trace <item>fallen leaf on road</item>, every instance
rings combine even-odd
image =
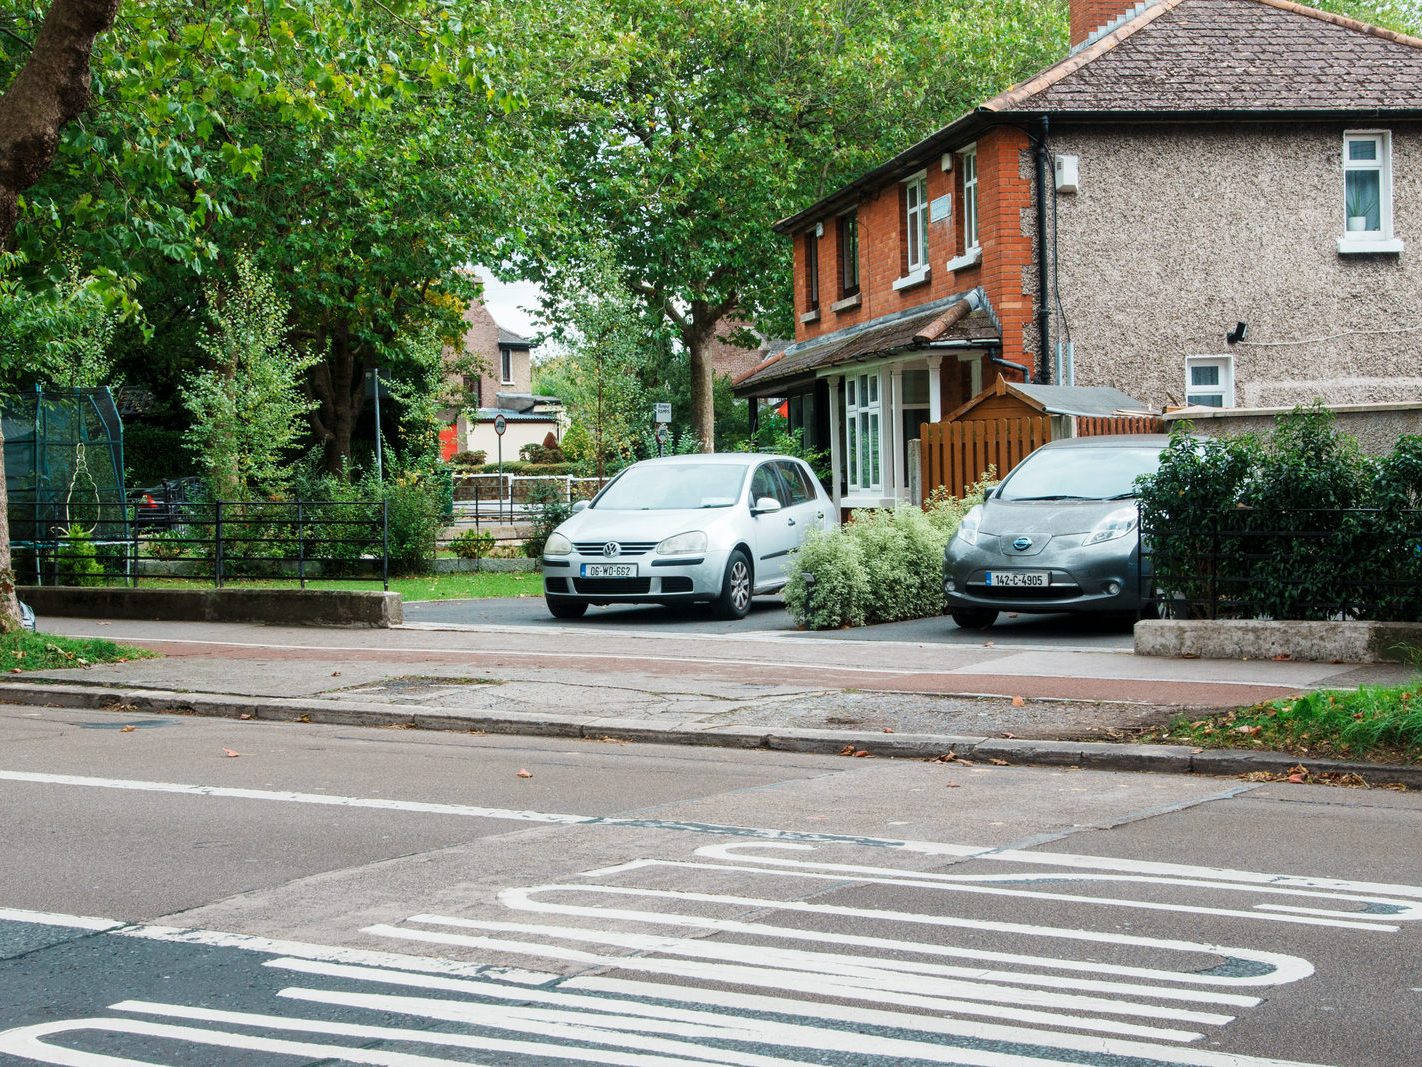
[[[990,758],[989,762],[994,765],[1001,766],[1009,766],[1008,761],[998,758]]]
[[[1016,708],[1024,707],[1026,702],[1024,698],[1020,696],[1013,696],[1011,702],[1013,707],[1018,707]]]
[[[862,758],[867,757],[871,754],[866,750],[860,749],[853,752],[853,756],[857,758]]]
[[[120,732],[132,732],[136,730],[136,727],[130,724],[131,725],[126,725],[121,728]]]
[[[1000,736],[1005,739],[1016,739],[1016,735],[1009,732],[1003,732]]]
[[[332,677],[337,677],[341,676],[342,672],[338,670],[332,672]]]
[[[995,647],[995,642],[993,641],[983,641],[983,647]]]
[[[1287,653],[1281,653],[1273,656],[1272,659],[1275,661],[1287,661],[1292,659],[1291,654]]]
[[[224,753],[226,757],[233,758],[239,757],[240,753],[236,751],[229,749],[224,748]]]
[[[957,783],[946,783],[946,788],[959,788],[961,784]]]
[[[9,673],[15,674],[22,673],[22,669],[18,667],[13,667],[9,669]]]
[[[296,721],[300,723],[311,723],[310,715],[304,714],[300,716]]]
[[[955,751],[951,750],[950,751],[928,760],[928,762],[943,763],[956,762],[958,758]]]
[[[887,734],[891,734],[895,732],[892,728],[888,727],[882,728],[882,732]]]
[[[842,756],[853,756],[855,753],[855,747],[851,744],[847,744],[837,753]]]
[[[529,779],[533,777],[533,773],[521,767],[517,772],[517,777],[524,779]]]
[[[1290,774],[1287,779],[1288,782],[1296,784],[1302,784],[1306,783],[1306,779],[1305,775],[1299,774]]]
[[[249,713],[239,713],[239,719],[244,720],[250,720],[253,716]]]
[[[1181,654],[1181,658],[1186,659],[1200,659],[1200,654],[1193,652],[1185,652]]]
[[[1259,733],[1262,728],[1256,725],[1243,724],[1234,728],[1234,732],[1251,736]]]

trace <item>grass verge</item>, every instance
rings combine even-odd
[[[20,632],[0,635],[0,671],[7,673],[80,667],[154,657],[157,653],[100,639],[78,639],[40,633]]]
[[[406,601],[424,601],[454,599],[474,599],[542,595],[542,574],[536,571],[523,572],[470,572],[391,578],[389,584],[390,591],[401,593]],[[379,581],[357,581],[334,579],[317,579],[306,582],[307,589],[358,591],[381,591]],[[211,583],[168,578],[142,579],[138,588],[212,588]],[[257,588],[300,589],[299,583],[294,581],[235,580],[224,582],[224,588]]]
[[[1279,699],[1204,718],[1181,717],[1152,739],[1165,743],[1188,744],[1205,748],[1259,748],[1318,758],[1361,759],[1378,762],[1401,763],[1422,762],[1422,679],[1415,683],[1397,687],[1363,687],[1355,691],[1324,690],[1294,698]]]

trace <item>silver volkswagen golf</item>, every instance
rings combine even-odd
[[[957,625],[974,630],[991,626],[1000,611],[1138,614],[1143,606],[1135,479],[1156,472],[1168,435],[1122,435],[1070,439],[1049,443],[1032,452],[966,516],[945,550],[943,577],[947,610]]]
[[[720,617],[732,619],[747,616],[753,595],[775,592],[785,584],[788,559],[812,529],[830,529],[839,519],[819,480],[805,463],[789,456],[730,453],[673,456],[639,462],[625,469],[549,536],[542,557],[546,606],[554,618],[579,619],[590,605],[647,602],[667,604],[710,603]]]

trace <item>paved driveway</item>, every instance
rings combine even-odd
[[[1132,627],[1128,621],[1053,615],[1003,615],[998,624],[986,632],[962,630],[945,616],[836,631],[817,631],[810,635],[796,629],[779,598],[757,598],[747,619],[735,621],[716,620],[701,608],[671,609],[650,605],[594,607],[576,624],[552,619],[539,597],[408,602],[404,605],[407,623],[483,626],[494,625],[597,629],[735,634],[758,631],[836,639],[979,645],[989,640],[997,644],[1064,644],[1079,648],[1127,649],[1132,647]]]

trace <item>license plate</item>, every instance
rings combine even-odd
[[[986,572],[986,585],[996,587],[1045,587],[1049,585],[1050,572],[1009,571],[1007,572]]]
[[[581,564],[581,577],[590,578],[630,578],[638,576],[638,566],[634,564]]]

